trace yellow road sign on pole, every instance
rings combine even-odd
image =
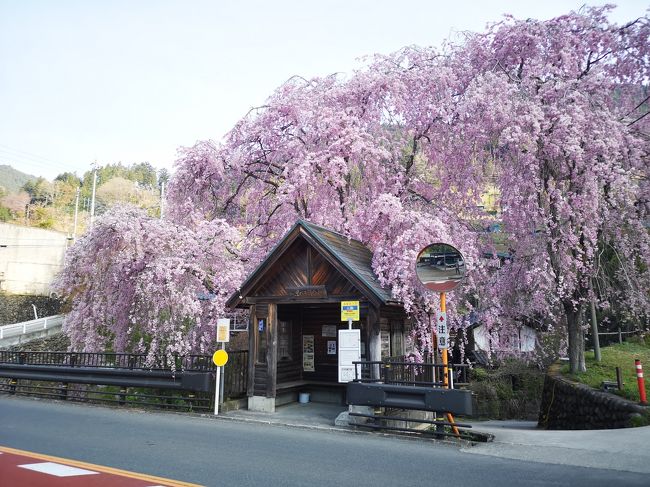
[[[360,321],[359,305],[359,301],[341,301],[341,321],[350,321],[348,320],[356,321]]]
[[[227,363],[228,359],[228,355],[225,350],[221,349],[214,352],[212,358],[213,362],[217,367],[216,374],[215,391],[214,414],[218,415],[220,399],[221,373],[221,368]]]
[[[219,350],[215,351],[212,358],[213,362],[216,366],[221,367],[225,365],[227,363],[228,359],[228,355],[226,351],[224,350]]]

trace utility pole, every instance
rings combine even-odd
[[[94,223],[95,209],[95,196],[96,192],[97,172],[97,164],[95,159],[93,166],[93,179],[92,196],[91,200],[90,219],[90,228],[92,229]]]
[[[80,193],[80,187],[77,187],[76,192],[75,204],[74,221],[73,232],[72,237],[74,243],[76,240],[77,225],[78,219],[78,212]]]
[[[164,201],[165,195],[165,183],[163,180],[161,183],[160,205],[160,219],[163,219],[164,215],[164,207],[165,199]]]
[[[595,358],[596,362],[601,362],[601,353],[599,341],[599,336],[597,319],[595,306],[594,283],[593,277],[590,282],[590,285],[592,293],[590,302],[591,320],[591,326],[593,339],[594,349]]]

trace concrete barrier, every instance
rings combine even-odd
[[[5,348],[14,345],[27,342],[31,340],[48,336],[61,331],[64,319],[64,315],[56,315],[47,317],[8,325],[0,326],[0,348]]]

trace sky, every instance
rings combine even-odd
[[[208,138],[218,142],[252,107],[259,106],[282,83],[296,74],[308,78],[352,71],[362,66],[362,57],[376,53],[388,54],[408,45],[439,46],[443,40],[464,31],[483,31],[487,23],[498,21],[505,12],[520,18],[548,19],[580,8],[583,4],[598,5],[605,2],[558,0],[447,0],[328,0],[312,1],[268,0],[252,1],[196,0],[66,1],[0,0],[0,162],[27,173],[52,179],[64,171],[76,172],[79,176],[96,164],[149,162],[156,167],[172,170],[178,149]],[[621,23],[645,15],[649,1],[621,0],[611,19]]]

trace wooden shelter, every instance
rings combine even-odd
[[[314,400],[343,401],[344,386],[338,383],[338,330],[347,328],[348,324],[341,321],[341,301],[356,300],[360,301],[360,321],[353,326],[361,329],[361,359],[375,361],[404,354],[406,315],[401,304],[392,299],[390,291],[381,286],[371,267],[372,253],[362,243],[300,219],[291,229],[228,301],[228,307],[250,308],[248,382],[247,389],[249,410],[274,411],[276,405],[296,400],[298,392],[311,392]]]

